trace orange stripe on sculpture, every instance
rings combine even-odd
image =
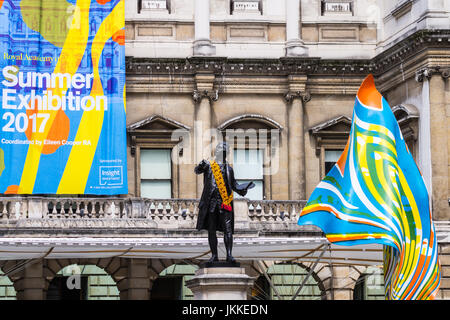
[[[336,163],[342,176],[344,175],[345,167],[348,155],[349,146],[350,142],[350,137],[349,137],[345,148],[343,152],[340,157]]]
[[[1,10],[4,0],[0,0],[0,8]]]
[[[382,110],[382,96],[377,90],[375,86],[373,74],[372,76],[371,74],[366,77],[358,91],[357,96],[359,100],[364,106],[373,108]]]
[[[97,2],[98,3],[102,5],[103,5],[111,1],[112,0],[96,0]]]

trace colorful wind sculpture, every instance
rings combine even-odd
[[[353,114],[352,126],[346,147],[336,164],[314,190],[298,220],[299,225],[315,225],[321,228],[330,242],[348,246],[362,244],[383,244],[385,289],[386,300],[422,300],[433,299],[437,294],[440,284],[440,269],[438,257],[438,246],[429,203],[429,196],[422,177],[405,142],[396,120],[387,102],[376,89],[373,76],[369,75],[362,84],[357,94]]]

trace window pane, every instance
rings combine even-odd
[[[332,162],[336,163],[339,158],[343,151],[344,150],[325,150],[325,162]]]
[[[143,180],[142,182],[141,180],[141,197],[145,198],[160,199],[170,199],[171,197],[171,182],[170,180],[166,180],[148,181]]]
[[[341,155],[343,151],[344,150],[325,150],[325,174],[329,174],[328,173],[334,166],[338,160]]]
[[[141,165],[141,179],[171,179],[171,149],[141,149],[140,157]]]
[[[335,166],[336,162],[325,162],[325,175],[327,175],[331,169]]]
[[[233,167],[236,179],[246,179],[250,180],[255,179],[263,179],[263,149],[235,149],[234,152],[234,158]]]
[[[255,183],[255,187],[251,189],[248,190],[248,192],[245,197],[251,200],[263,200],[263,181],[261,180],[253,180],[254,183]],[[237,180],[238,183],[244,183],[252,181],[252,180]],[[244,198],[235,192],[234,193],[233,197],[236,198]]]

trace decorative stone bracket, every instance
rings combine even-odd
[[[437,74],[441,75],[444,79],[448,79],[450,76],[450,67],[446,67],[435,66],[431,67],[425,67],[420,69],[416,71],[415,80],[418,82],[422,82],[426,78],[429,80],[432,76],[433,75]]]
[[[212,92],[207,90],[194,90],[192,94],[192,97],[195,103],[199,103],[203,98],[207,98],[211,101],[217,101],[219,97],[219,90],[215,89],[217,90],[213,90]]]
[[[309,92],[307,91],[303,92],[299,91],[288,91],[284,96],[286,102],[291,103],[295,98],[299,98],[305,103],[310,101],[311,100],[311,96]]]

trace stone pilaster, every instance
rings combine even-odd
[[[450,68],[443,68],[437,67],[426,68],[419,70],[416,74],[416,80],[420,82],[428,81],[428,86],[429,92],[423,92],[429,95],[429,123],[431,151],[431,189],[433,217],[437,220],[445,220],[450,218],[448,199],[449,181],[449,152],[447,143],[441,143],[448,140],[448,121],[445,94],[446,83],[450,75]]]
[[[446,115],[445,86],[446,80],[442,77],[437,75],[430,78],[430,124],[431,146],[432,179],[433,189],[432,196],[433,214],[436,220],[450,219],[450,215],[448,201],[448,189],[449,173],[448,169],[449,163],[448,154],[448,143],[441,143],[448,140],[448,121]]]
[[[447,300],[450,299],[450,243],[444,243],[439,245],[439,259],[441,267],[441,283],[440,288],[437,294],[436,299],[443,299]]]
[[[210,0],[195,0],[195,38],[193,46],[193,52],[194,56],[210,56],[215,55],[215,47],[211,44],[210,35]]]
[[[211,109],[212,108],[211,103],[218,100],[218,92],[213,90],[215,77],[214,74],[198,74],[195,76],[196,88],[193,93],[193,100],[196,105],[194,130],[195,138],[195,164],[198,164],[201,160],[210,158],[212,154],[211,145],[212,142],[211,119],[212,114]],[[203,187],[203,179],[202,175],[197,175],[197,197],[200,197]]]
[[[119,282],[118,285],[120,292],[120,300],[149,300],[150,296],[150,292],[151,286],[150,278],[148,270],[148,259],[121,259],[126,260],[127,266],[126,277]]]
[[[331,271],[328,278],[323,282],[325,289],[326,296],[327,300],[353,300],[353,293],[355,285],[361,274],[361,270],[351,266],[340,266],[334,265],[326,271]]]
[[[291,57],[308,56],[308,48],[304,44],[301,38],[300,33],[300,0],[286,0],[286,38],[285,53],[287,57]]]
[[[25,269],[21,271],[21,276],[14,282],[14,286],[17,293],[17,300],[45,300],[46,298],[45,283],[43,263],[42,261],[38,261],[28,265]]]
[[[290,89],[292,90],[285,94],[285,99],[288,105],[288,135],[289,181],[289,196],[290,200],[304,200],[306,195],[305,155],[304,140],[304,115],[303,104],[310,100],[310,96],[305,90],[306,76],[290,76]]]

